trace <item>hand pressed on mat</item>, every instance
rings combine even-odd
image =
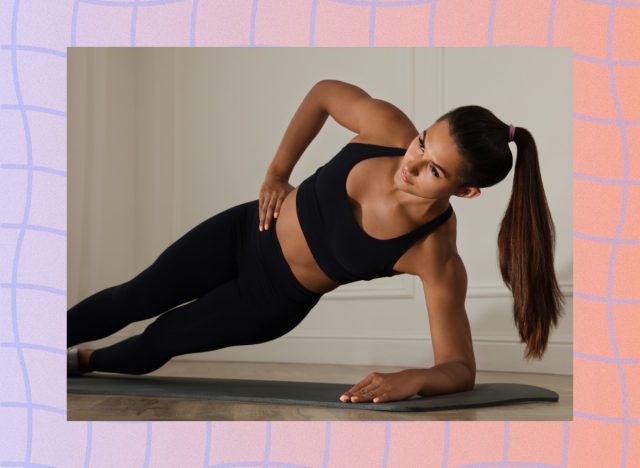
[[[406,369],[398,372],[387,373],[373,372],[368,375],[341,396],[340,400],[344,402],[371,402],[376,403],[405,400],[411,397],[419,392],[422,386],[424,375],[421,369]]]

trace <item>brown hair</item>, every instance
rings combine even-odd
[[[550,213],[541,178],[537,149],[533,136],[526,128],[516,127],[514,141],[517,147],[517,155],[511,197],[500,226],[498,237],[498,260],[502,277],[514,298],[514,321],[522,341],[526,343],[525,359],[541,358],[546,350],[551,324],[556,327],[564,299],[558,285],[554,269],[555,227]],[[473,105],[455,108],[436,120],[446,120],[449,125],[449,131],[463,159],[462,168],[459,174],[460,186],[489,187],[505,179],[513,164],[513,156],[508,144],[509,126],[500,120],[491,112],[483,107]]]

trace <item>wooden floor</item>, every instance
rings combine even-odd
[[[317,420],[321,421],[338,420],[418,420],[506,420],[572,420],[573,393],[572,388],[572,376],[494,372],[478,372],[475,383],[520,383],[545,387],[559,394],[559,402],[534,402],[473,409],[404,413],[358,409],[356,404],[349,410],[303,406],[260,404],[201,400],[68,394],[67,417],[68,421],[107,420],[197,420],[209,421],[232,420],[257,421],[296,420]],[[326,364],[289,364],[188,361],[173,360],[157,371],[146,375],[165,376],[226,378],[344,383],[355,384],[370,372],[393,372],[403,369],[399,367],[330,365]]]

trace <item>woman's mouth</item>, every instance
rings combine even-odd
[[[405,183],[410,184],[412,184],[409,181],[407,176],[403,168],[402,170],[401,168],[401,178]]]

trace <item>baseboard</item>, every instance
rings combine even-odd
[[[239,346],[221,349],[216,351],[178,356],[174,360],[248,361],[257,362],[280,362],[391,366],[426,367],[433,365],[431,341],[426,339],[317,338],[283,337],[275,341],[251,346]],[[474,340],[474,352],[476,357],[477,371],[490,371],[540,373],[572,375],[572,351],[573,347],[571,343],[550,343],[542,360],[527,363],[524,359],[524,344],[509,341]]]

